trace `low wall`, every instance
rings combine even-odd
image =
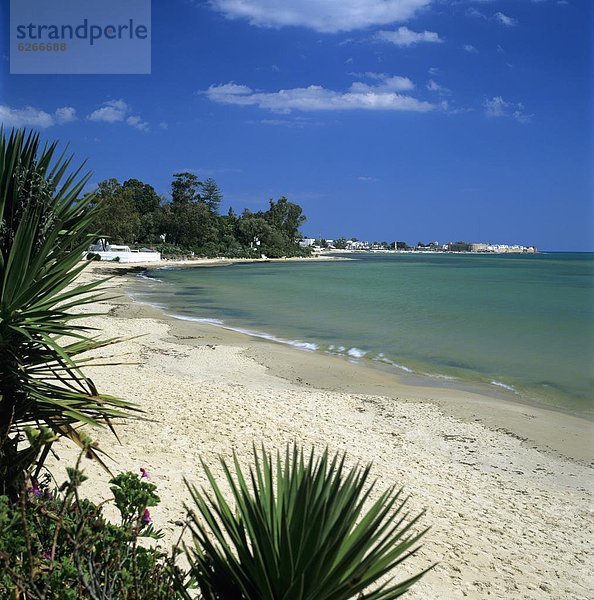
[[[123,263],[150,262],[157,262],[161,261],[161,254],[157,252],[121,252],[115,251],[111,252],[105,251],[99,251],[94,253],[99,255],[102,261],[113,261],[117,258],[119,258],[119,262]]]

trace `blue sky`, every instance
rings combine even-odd
[[[224,191],[226,207],[264,209],[269,198],[284,195],[303,206],[308,219],[304,232],[314,236],[406,241],[459,240],[533,244],[548,250],[594,250],[592,223],[592,8],[590,0],[214,0],[208,1],[152,0],[152,75],[9,75],[7,26],[4,30],[0,98],[0,119],[5,126],[26,125],[39,128],[45,137],[67,141],[77,157],[88,159],[95,183],[109,177],[142,179],[167,195],[173,171],[188,170],[216,179]],[[8,21],[8,7],[2,2],[2,23]]]

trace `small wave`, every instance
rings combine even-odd
[[[246,329],[237,327],[223,326],[224,329],[263,339],[277,343],[291,346],[303,350],[312,352],[318,350],[319,346],[314,343],[297,340],[288,340],[266,333],[254,330]]]
[[[151,281],[162,282],[162,280],[158,278],[151,276],[147,275],[146,272],[139,272],[141,273],[137,273],[137,277]]]
[[[459,378],[454,376],[436,373],[423,373],[424,376],[429,377],[435,379],[439,379],[449,381],[455,381],[459,379]]]
[[[313,343],[297,341],[289,341],[287,343],[293,346],[304,350],[311,351],[316,351],[319,347],[317,344]]]
[[[288,343],[287,341],[270,334],[254,330],[237,327],[232,327],[225,325],[222,327],[227,330],[232,331],[253,337],[260,338],[279,343]]]
[[[505,389],[512,392],[516,394],[518,394],[517,390],[512,386],[503,383],[496,380],[491,380],[491,384]]]
[[[318,350],[319,346],[314,343],[297,340],[286,340],[273,335],[258,331],[244,328],[227,326],[222,320],[214,318],[205,318],[191,317],[173,314],[168,314],[168,316],[181,320],[193,322],[205,323],[219,326],[226,330],[231,331],[281,344],[288,345],[303,350],[312,352]]]
[[[332,344],[328,346],[328,352],[337,353],[343,353],[346,351],[346,347],[341,345],[337,346],[333,344]]]
[[[205,318],[191,317],[174,314],[165,315],[179,320],[195,322],[212,324],[217,325],[222,325],[223,321],[218,319],[210,318]]]
[[[347,355],[353,358],[360,358],[364,357],[367,353],[367,352],[355,347],[352,347],[347,351]]]
[[[375,361],[384,363],[409,373],[413,373],[413,370],[390,359],[386,357],[383,353],[379,353],[375,359]]]
[[[128,296],[137,303],[155,308],[161,310],[167,310],[167,306],[154,302],[149,302],[142,299],[146,294],[134,292],[135,293],[128,292]]]

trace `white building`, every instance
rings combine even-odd
[[[98,255],[102,261],[116,261],[124,263],[132,263],[157,262],[161,261],[161,253],[147,249],[133,250],[127,245],[118,245],[106,243],[104,240],[99,240],[99,242],[90,246],[88,252]]]
[[[367,250],[371,247],[370,246],[369,242],[365,241],[358,241],[348,240],[347,243],[347,249],[350,250]]]

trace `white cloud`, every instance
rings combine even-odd
[[[45,128],[54,125],[54,118],[48,113],[30,106],[27,106],[21,109],[14,109],[8,106],[0,105],[0,122],[7,127],[20,127],[27,126]]]
[[[88,117],[89,120],[96,121],[101,121],[109,123],[113,123],[123,121],[129,109],[127,103],[120,99],[121,100],[112,100],[105,102],[103,107],[92,112]]]
[[[377,178],[370,176],[359,176],[357,179],[362,182],[369,183],[379,182],[381,180]]]
[[[491,118],[508,117],[512,118],[521,123],[526,123],[530,121],[534,115],[525,112],[525,108],[522,103],[516,103],[505,101],[501,96],[497,96],[490,99],[486,99],[483,104],[486,116]]]
[[[485,14],[474,7],[471,7],[467,9],[466,14],[467,16],[485,19],[489,19],[488,18]]]
[[[436,92],[442,95],[447,95],[451,94],[451,90],[439,84],[432,79],[430,79],[426,86],[429,91]]]
[[[0,105],[0,123],[6,127],[29,127],[46,128],[58,124],[62,124],[76,120],[76,112],[74,108],[70,107],[63,107],[59,108],[52,114],[30,106],[18,109],[5,105]]]
[[[365,79],[370,79],[379,83],[372,85],[362,82],[355,82],[350,86],[350,91],[355,92],[378,91],[409,91],[415,88],[414,83],[407,77],[397,75],[393,76],[383,73],[369,72],[363,73],[349,73],[355,77]]]
[[[143,121],[139,116],[135,115],[127,117],[126,122],[129,125],[141,131],[147,131],[149,127],[147,122]]]
[[[445,113],[449,115],[455,115],[468,113],[473,111],[473,109],[469,107],[462,107],[450,106],[450,104],[447,100],[443,100],[440,104],[440,109]]]
[[[475,46],[474,46],[471,44],[465,44],[463,47],[463,48],[466,52],[473,53],[477,53],[478,51]]]
[[[501,12],[498,12],[493,15],[494,19],[502,24],[507,27],[512,27],[518,24],[517,19],[508,16]]]
[[[303,26],[320,32],[331,33],[360,29],[405,21],[413,17],[418,10],[429,5],[432,0],[210,0],[211,7],[231,19],[245,19],[253,25],[264,27]]]
[[[376,33],[376,38],[396,45],[402,47],[406,47],[413,46],[419,43],[441,43],[443,41],[436,32],[429,31],[417,32],[411,30],[403,26],[394,31],[382,30]]]
[[[57,123],[61,124],[71,122],[77,120],[76,111],[73,107],[60,107],[55,112],[55,118]]]
[[[105,122],[111,124],[125,121],[128,125],[142,131],[147,131],[150,125],[138,115],[130,115],[130,106],[122,99],[117,100],[112,100],[105,102],[103,106],[97,109],[88,115],[87,119],[96,122]]]
[[[388,84],[382,81],[376,86],[358,82],[354,83],[349,90],[343,92],[331,90],[317,85],[302,88],[284,89],[277,92],[260,92],[243,85],[232,83],[210,86],[205,93],[210,100],[222,104],[246,106],[253,106],[281,113],[288,113],[295,111],[378,110],[426,112],[437,108],[434,104],[399,93],[395,90],[393,82]],[[396,85],[404,85],[400,82]]]

